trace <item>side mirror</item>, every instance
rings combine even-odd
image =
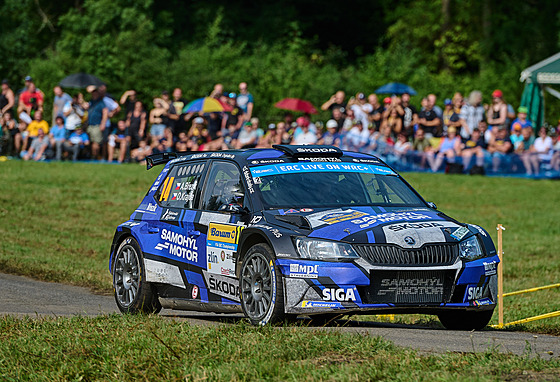
[[[238,204],[223,204],[219,207],[218,211],[236,214],[241,214],[243,215],[248,213],[248,211],[242,206]]]
[[[427,202],[428,206],[433,209],[436,209],[437,211],[437,205],[433,202]]]

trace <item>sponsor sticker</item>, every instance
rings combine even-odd
[[[476,306],[492,305],[492,301],[488,298],[483,298],[485,299],[481,299],[473,301],[473,305]]]
[[[471,226],[475,228],[480,234],[486,237],[488,236],[486,232],[481,227],[477,225],[472,225],[471,223]]]
[[[326,288],[322,290],[323,300],[328,301],[337,301],[341,302],[350,301],[356,301],[355,293],[353,288]]]
[[[197,285],[193,285],[192,290],[192,298],[195,299],[198,297],[199,289]]]
[[[251,194],[254,193],[253,181],[252,176],[254,176],[247,166],[244,166],[242,170],[243,173],[247,184],[248,189]]]
[[[157,207],[157,204],[152,204],[150,202],[146,208],[146,210],[151,212],[155,212]]]
[[[454,238],[458,241],[459,241],[465,236],[469,233],[469,232],[468,228],[464,227],[460,227],[450,234],[450,236]]]
[[[244,227],[239,225],[218,223],[209,223],[206,251],[207,269],[209,273],[231,276],[235,276],[235,259],[234,255],[237,251],[240,233]]]
[[[485,276],[495,275],[497,272],[497,262],[493,261],[495,262],[491,262],[487,263],[488,262],[483,262],[484,267],[485,271]]]
[[[180,211],[174,211],[170,209],[164,209],[161,216],[160,220],[165,221],[177,221],[180,213],[178,212]]]
[[[160,236],[162,242],[158,243],[155,247],[156,250],[161,251],[168,254],[194,263],[198,263],[198,250],[195,238],[191,238],[179,233],[166,229],[162,229]]]
[[[383,175],[395,175],[395,173],[390,169],[384,166],[368,164],[339,162],[341,163],[325,162],[299,162],[301,163],[279,164],[275,164],[256,167],[251,168],[251,173],[253,177],[293,173],[320,172],[346,172],[369,173]]]
[[[474,300],[478,300],[482,298],[483,294],[483,287],[471,286],[467,288],[467,300],[471,301]]]
[[[432,222],[424,222],[422,223],[410,223],[394,224],[387,227],[389,229],[395,232],[396,232],[407,229],[419,229],[437,227],[443,227],[443,224]]]
[[[234,301],[240,302],[239,287],[239,282],[237,279],[223,275],[215,274],[202,270],[209,291],[216,294]]]
[[[328,224],[333,224],[354,219],[362,217],[368,215],[367,213],[354,210],[344,210],[344,211],[326,214],[322,218],[318,219]]]
[[[304,308],[328,308],[326,309],[333,308],[340,308],[342,307],[340,303],[341,302],[335,302],[315,301],[308,301],[304,300],[303,302],[302,300],[301,307]]]

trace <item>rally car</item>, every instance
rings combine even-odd
[[[479,226],[461,223],[438,211],[435,204],[427,202],[393,169],[375,156],[341,150],[332,146],[275,145],[272,149],[252,149],[235,151],[167,153],[148,156],[148,169],[164,163],[163,169],[130,219],[117,227],[110,252],[110,263],[116,302],[122,312],[158,312],[160,308],[215,312],[243,312],[252,324],[263,325],[298,316],[319,317],[347,314],[423,313],[437,315],[444,326],[451,329],[482,329],[490,320],[497,300],[497,253],[489,234]]]

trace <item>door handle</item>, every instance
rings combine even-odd
[[[148,227],[148,233],[151,234],[159,233],[159,228],[157,227]]]
[[[188,231],[188,236],[191,237],[196,237],[200,236],[201,232],[196,230],[191,230],[193,231]]]

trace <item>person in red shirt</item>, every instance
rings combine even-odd
[[[18,110],[18,115],[22,112],[26,113],[32,118],[36,110],[43,111],[43,96],[42,92],[38,91],[34,83],[30,82],[26,90],[21,93],[19,97]]]

